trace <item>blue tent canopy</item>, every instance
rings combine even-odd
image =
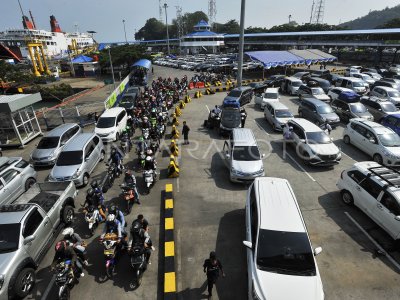
[[[93,60],[93,58],[82,55],[80,55],[78,56],[72,60],[72,63],[79,63],[92,62]]]
[[[140,60],[134,63],[131,67],[133,68],[137,67],[141,67],[145,68],[149,70],[151,67],[151,61],[146,59],[140,59]]]
[[[283,66],[298,64],[304,64],[305,60],[302,58],[287,51],[254,51],[245,53],[252,59],[261,62],[264,66],[264,67],[268,69],[272,67]]]

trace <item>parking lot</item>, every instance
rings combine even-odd
[[[113,280],[106,280],[101,246],[98,242],[100,227],[94,237],[87,240],[90,265],[85,272],[86,275],[72,291],[72,299],[162,299],[162,261],[163,253],[159,253],[160,229],[161,193],[166,183],[173,182],[175,195],[174,216],[175,222],[176,264],[178,299],[200,299],[206,296],[206,278],[202,266],[210,251],[215,250],[224,267],[226,278],[220,278],[213,299],[247,299],[247,272],[245,248],[242,243],[245,236],[244,209],[247,186],[230,183],[228,169],[221,154],[224,141],[215,130],[209,130],[203,127],[203,122],[214,105],[222,103],[225,93],[218,93],[193,100],[183,111],[180,123],[185,120],[190,128],[190,145],[180,145],[180,177],[174,180],[166,179],[167,153],[163,150],[157,158],[162,177],[149,194],[141,197],[142,206],[135,206],[127,221],[129,225],[139,212],[150,221],[150,234],[156,249],[152,256],[152,264],[144,274],[142,286],[137,289],[131,285],[131,271],[126,254],[117,267],[117,274]],[[266,176],[286,178],[291,184],[301,208],[314,247],[321,246],[324,250],[317,258],[325,293],[326,299],[397,299],[400,291],[398,276],[399,270],[385,257],[378,254],[374,245],[346,214],[346,212],[400,263],[400,256],[394,248],[390,237],[357,208],[347,206],[342,202],[335,184],[342,171],[357,162],[371,159],[353,146],[344,144],[342,140],[343,124],[333,130],[331,136],[343,153],[341,163],[333,168],[320,168],[307,166],[298,158],[294,150],[283,151],[282,134],[274,132],[264,119],[262,111],[252,102],[245,107],[248,114],[245,127],[252,129],[265,156],[264,164]],[[48,288],[52,275],[48,269],[55,251],[51,247],[37,272],[38,282],[29,299],[39,299],[47,295],[47,299],[54,299],[54,289]],[[84,239],[88,233],[80,205],[84,202],[86,189],[80,189],[76,204],[76,215],[74,227]],[[185,73],[191,79],[193,72],[154,66],[155,76],[181,78]],[[27,159],[37,143],[35,140],[22,150],[5,150],[4,156],[21,156]],[[297,115],[298,98],[281,95],[280,101],[287,105],[293,114]],[[122,204],[118,201],[120,178],[106,195],[106,201]],[[102,162],[96,169],[92,178],[101,178],[107,169]],[[136,160],[136,154],[123,159],[125,164],[132,167]],[[50,169],[39,169],[39,181],[45,180]],[[141,180],[139,180],[139,192],[143,189]],[[84,129],[91,132],[93,127]]]

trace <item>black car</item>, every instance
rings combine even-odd
[[[239,102],[241,107],[242,106],[251,102],[254,93],[252,88],[247,86],[243,86],[234,89],[230,91],[226,97],[224,98],[224,102],[227,101]]]
[[[314,74],[312,74],[312,77],[305,77],[304,80],[308,85],[309,82],[313,82],[315,83],[324,90],[325,93],[329,93],[328,92],[331,87],[331,83],[328,80],[324,79],[321,77],[314,77]]]
[[[132,111],[135,107],[136,98],[131,94],[132,95],[124,95],[121,99],[118,105],[120,107],[124,107],[127,112]]]
[[[279,75],[274,75],[270,76],[267,80],[263,81],[265,82],[263,83],[267,85],[267,87],[280,87],[283,80],[284,80],[285,76],[286,75],[282,75],[278,74]]]

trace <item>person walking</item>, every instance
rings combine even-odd
[[[183,143],[184,145],[189,144],[188,135],[190,130],[189,125],[188,127],[185,120],[183,123],[182,133],[184,137],[184,143]]]
[[[210,299],[212,296],[212,291],[213,287],[217,280],[220,274],[220,272],[224,278],[225,276],[221,262],[217,259],[216,254],[213,250],[212,252],[211,250],[209,258],[205,260],[203,266],[203,270],[206,274],[207,278],[208,292],[208,298]]]

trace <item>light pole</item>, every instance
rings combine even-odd
[[[115,84],[115,79],[113,67],[111,55],[110,48],[111,48],[109,45],[108,49],[109,59],[111,69],[113,82],[114,90],[116,89]]]
[[[240,24],[240,28],[239,47],[239,56],[238,67],[237,80],[237,84],[239,87],[242,86],[242,75],[243,61],[244,41],[244,31],[245,11],[245,0],[241,0],[241,9]]]
[[[167,40],[167,49],[168,55],[170,55],[170,51],[169,38],[168,26],[167,11],[167,7],[168,7],[167,3],[164,3],[165,14],[166,18],[166,24]]]
[[[126,32],[125,22],[124,18],[122,21],[123,23],[125,38],[126,44],[128,44]]]
[[[289,23],[288,23],[290,26],[291,20],[292,14],[291,16],[291,13],[288,17]]]

